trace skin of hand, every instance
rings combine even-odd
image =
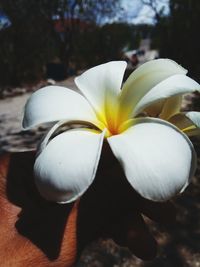
[[[0,246],[0,255],[1,261],[0,266],[5,267],[41,266],[68,267],[72,266],[79,257],[86,245],[99,238],[111,238],[118,244],[129,248],[134,255],[145,260],[152,260],[156,255],[157,245],[155,240],[149,231],[145,223],[141,213],[158,222],[165,224],[173,223],[175,220],[175,210],[173,206],[170,202],[161,203],[148,201],[138,195],[129,184],[117,160],[116,160],[106,142],[103,147],[102,155],[95,180],[88,190],[79,200],[74,203],[66,204],[60,204],[48,202],[40,196],[34,183],[33,168],[35,157],[35,153],[29,152],[5,154],[0,157],[0,231],[1,235]]]

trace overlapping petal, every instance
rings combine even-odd
[[[182,95],[176,95],[178,96],[173,96],[166,99],[159,100],[155,102],[149,106],[146,107],[143,112],[147,114],[148,116],[153,117],[158,117],[165,120],[170,120],[168,119],[178,113],[180,113],[182,101]]]
[[[92,182],[95,176],[100,156],[104,135],[104,133],[95,133],[88,130],[81,129],[77,130],[71,130],[63,133],[53,138],[42,151],[37,158],[34,167],[36,184],[42,196],[48,200],[55,201],[61,203],[67,203],[75,200],[85,192]]]
[[[134,110],[134,116],[138,114],[144,109],[149,106],[158,101],[172,97],[189,93],[196,91],[200,91],[200,85],[192,79],[184,75],[178,74],[179,75],[174,75],[166,79],[158,84],[149,91],[137,104]]]
[[[102,114],[102,111],[105,112],[105,105],[109,100],[110,102],[114,101],[120,92],[122,82],[125,69],[127,65],[125,61],[115,61],[103,64],[102,64],[88,70],[81,75],[75,79],[75,83],[83,94],[89,101],[93,107],[98,113],[102,117],[106,114]]]
[[[192,112],[185,112],[179,113],[173,116],[168,120],[175,125],[186,134],[190,136],[199,135],[200,133],[200,112],[190,111]]]
[[[169,199],[179,192],[181,192],[187,185],[194,172],[196,164],[196,158],[193,146],[189,139],[175,127],[165,121],[157,119],[138,119],[137,123],[121,134],[107,138],[114,154],[119,160],[124,169],[127,179],[136,191],[140,193],[144,197],[156,201],[163,201]]]
[[[169,97],[169,98],[165,100],[164,104],[163,104],[161,113],[159,115],[160,118],[167,120],[174,115],[180,112],[181,108],[182,100],[182,95],[177,95],[175,96]],[[157,101],[156,102],[157,104]]]
[[[132,73],[124,84],[122,90],[120,98],[121,105],[122,109],[125,107],[132,111],[136,105],[151,89],[162,81],[174,75],[179,74],[186,75],[187,71],[175,62],[171,60],[167,59],[156,59],[158,60],[153,60],[143,64]]]
[[[165,100],[160,100],[162,101],[158,101],[152,105],[151,105],[146,108],[145,108],[143,112],[148,116],[153,117],[159,117],[159,116],[162,111],[163,107],[165,104]]]
[[[94,124],[98,124],[98,121],[96,117],[95,113],[93,109],[88,102],[83,96],[76,92],[67,88],[59,86],[47,86],[33,93],[26,104],[24,113],[23,126],[25,129],[30,128],[43,123],[61,120],[65,119],[66,120],[75,120],[88,121]]]

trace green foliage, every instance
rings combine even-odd
[[[122,24],[116,23],[114,24],[110,24],[106,25],[101,28],[101,33],[102,37],[101,38],[102,42],[102,46],[104,49],[102,52],[102,58],[104,62],[107,58],[107,60],[120,59],[122,55],[121,54],[122,50],[125,46],[130,48],[131,46],[131,41],[133,44],[133,40],[132,31],[131,27],[126,24]]]
[[[1,85],[18,85],[21,81],[26,82],[34,82],[42,78],[44,73],[44,65],[56,52],[56,41],[54,37],[54,33],[52,30],[52,22],[50,19],[51,13],[51,8],[46,10],[46,6],[49,1],[35,1],[31,0],[27,1],[23,0],[1,0],[1,8],[11,20],[12,26],[0,32],[0,63],[1,77],[0,81]]]
[[[74,49],[74,60],[80,67],[84,67],[93,66],[105,62],[113,60],[122,59],[122,54],[121,56],[122,51],[125,46],[131,48],[131,44],[133,43],[133,32],[132,27],[126,24],[115,23],[111,24],[106,24],[101,27],[94,27],[91,29],[78,35],[75,41],[76,45]]]
[[[29,83],[33,83],[45,77],[45,64],[59,57],[61,62],[67,67],[73,66],[77,69],[93,66],[107,61],[121,59],[121,53],[124,47],[132,50],[138,46],[140,35],[140,28],[121,23],[105,24],[106,21],[120,12],[120,4],[121,0],[101,0],[97,1],[89,0],[42,0],[38,1],[32,0],[1,0],[0,4],[0,8],[9,18],[12,23],[10,27],[0,31],[0,67],[1,73],[0,82],[0,86],[14,85],[18,85],[23,82]],[[65,29],[62,33],[62,37],[55,31],[53,18],[55,15],[59,18]],[[68,21],[67,27],[65,24],[66,17]]]
[[[114,15],[120,1],[112,0],[108,1],[104,0],[95,1],[87,0],[42,0],[38,1],[32,0],[1,0],[0,4],[0,8],[9,18],[12,24],[9,28],[0,31],[0,71],[1,69],[0,85],[17,85],[23,82],[34,82],[44,77],[44,67],[46,63],[52,60],[56,57],[60,57],[60,61],[64,63],[67,67],[70,62],[75,60],[79,63],[89,60],[86,65],[94,63],[98,47],[97,43],[100,39],[101,31],[96,25],[100,22],[104,21],[110,16]],[[55,32],[53,16],[57,15],[63,23],[66,16],[70,22],[62,34],[62,38]],[[94,25],[83,32],[81,28],[81,23],[75,23],[74,17]],[[96,28],[98,36],[92,37],[92,34],[96,35]],[[91,50],[88,49],[92,43]]]

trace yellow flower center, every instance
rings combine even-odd
[[[118,104],[117,99],[112,99],[111,101],[107,102],[105,102],[101,113],[100,111],[97,115],[99,120],[99,125],[98,125],[101,130],[107,129],[106,136],[107,137],[108,137],[119,134],[126,130],[126,129],[130,127],[130,121],[129,117],[130,113],[124,108],[123,109],[119,107],[119,102]]]

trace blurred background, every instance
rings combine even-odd
[[[149,60],[161,57],[171,58],[189,70],[189,76],[200,82],[200,46],[199,29],[200,1],[194,0],[95,0],[0,0],[0,154],[6,151],[22,151],[35,149],[42,135],[47,129],[42,125],[36,130],[22,131],[21,124],[24,104],[32,92],[48,84],[57,84],[76,89],[73,81],[74,77],[90,67],[113,60],[126,60],[128,64],[126,77],[139,65]],[[195,187],[189,188],[184,198],[176,203],[180,210],[178,226],[176,229],[167,229],[167,234],[161,236],[158,231],[166,231],[153,225],[152,229],[161,245],[161,253],[157,260],[150,263],[144,263],[133,256],[125,250],[121,250],[110,241],[106,243],[99,243],[88,252],[86,251],[86,257],[90,256],[91,261],[99,259],[99,265],[79,265],[80,266],[128,266],[191,267],[200,267],[200,212],[198,191],[199,183],[194,179]],[[199,96],[196,94],[188,96],[185,101],[185,108],[189,109],[192,105],[193,110],[199,110]],[[82,264],[85,258],[83,254]],[[192,216],[189,211],[193,210]],[[110,255],[106,259],[105,255]]]
[[[69,87],[75,88],[73,81],[74,77],[90,67],[113,60],[126,60],[128,64],[125,79],[139,65],[149,60],[160,57],[165,57],[173,59],[189,70],[189,75],[199,81],[200,77],[200,40],[198,36],[198,21],[200,9],[200,1],[192,0],[101,0],[97,1],[89,0],[41,0],[37,1],[31,0],[0,0],[0,7],[0,129],[0,152],[4,150],[16,151],[35,148],[37,141],[44,129],[40,127],[36,135],[35,131],[21,132],[21,119],[25,102],[32,92],[43,86],[56,83]],[[21,140],[23,134],[23,145]]]

